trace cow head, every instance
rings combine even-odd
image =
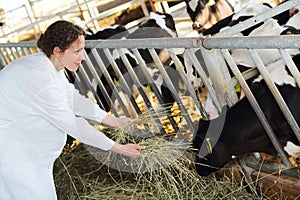
[[[210,14],[207,6],[208,0],[200,0],[196,1],[190,0],[185,0],[187,7],[186,6],[188,14],[193,22],[193,26],[192,24],[193,29],[200,33],[204,31],[204,26],[208,20]]]
[[[192,27],[195,30],[199,33],[201,33],[212,26],[214,24],[220,20],[232,14],[233,12],[233,8],[230,3],[224,0],[200,0],[196,1],[190,0],[185,0],[186,4],[187,11],[193,23]]]
[[[199,121],[198,128],[195,136],[193,140],[193,146],[196,150],[195,161],[195,168],[198,174],[202,176],[208,175],[216,171],[221,168],[227,163],[231,160],[231,154],[226,147],[222,140],[220,140],[221,135],[225,120],[227,107],[224,107],[219,117],[215,120],[203,120]]]

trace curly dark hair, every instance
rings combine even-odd
[[[53,49],[57,46],[58,47],[63,51],[64,51],[69,48],[71,44],[77,40],[80,35],[86,36],[85,35],[85,31],[81,28],[79,26],[75,25],[70,22],[63,20],[59,20],[50,25],[46,30],[40,37],[37,42],[37,46],[46,54],[46,56],[50,57],[53,53]]]

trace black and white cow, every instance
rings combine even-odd
[[[148,20],[139,25],[139,27],[131,33],[126,36],[126,39],[137,39],[158,38],[174,38],[178,37],[177,31],[175,26],[175,22],[172,16],[172,15],[166,13],[156,12],[150,12],[150,15]],[[170,57],[166,49],[155,49],[160,59],[163,64],[168,65],[170,61]],[[147,64],[152,63],[153,63],[153,59],[147,49],[139,49],[139,52]]]
[[[231,15],[219,21],[214,25],[210,28],[202,32],[201,35],[205,36],[208,35],[214,35],[227,29],[232,27],[233,26],[250,18],[269,11],[273,8],[272,7],[269,3],[262,2],[255,0],[250,0],[242,9],[237,12],[235,12]],[[292,8],[284,11],[272,17],[272,18],[276,20],[279,25],[284,25],[289,21],[291,17],[298,13],[299,9],[298,7],[294,7]],[[264,23],[262,22],[239,32],[244,36],[247,36],[254,30],[259,27]]]
[[[294,8],[293,11],[288,10],[283,12],[278,15],[263,22],[259,24],[259,26],[252,27],[247,30],[249,36],[277,36],[287,34],[299,34],[299,30],[300,28],[299,24],[300,18],[300,14],[296,12],[297,8]],[[231,49],[230,52],[233,59],[240,69],[241,72],[256,66],[248,50],[246,49]],[[281,58],[280,52],[276,49],[257,49],[256,51],[262,60],[264,65],[268,68],[273,63],[277,61]],[[245,11],[242,9],[239,15],[242,16],[241,12],[242,13],[252,13],[250,16],[254,13],[259,13],[264,10],[267,11],[270,9],[269,6],[255,1],[253,0],[245,7]],[[210,117],[212,119],[218,116],[218,112],[216,108],[213,104],[211,100],[209,94],[206,104],[205,109]],[[290,49],[286,51],[291,55],[295,55],[299,53],[299,49]],[[240,33],[236,36],[243,36],[243,33]],[[281,19],[279,24],[277,19]],[[280,24],[284,22],[285,24]]]
[[[120,39],[139,39],[156,38],[177,37],[177,32],[175,27],[175,23],[173,18],[170,14],[157,12],[151,12],[148,20],[139,25],[135,30],[127,34]],[[112,53],[114,59],[124,79],[129,85],[130,89],[133,89],[134,82],[129,74],[124,62],[123,63],[122,57],[126,57],[142,85],[148,85],[145,75],[138,62],[135,56],[130,49],[122,49],[118,50],[114,50]],[[149,73],[153,78],[160,90],[165,86],[162,82],[162,79],[159,73],[160,73],[154,62],[152,57],[147,49],[139,49],[138,51],[145,62]],[[162,63],[167,66],[170,62],[170,57],[166,49],[155,49]],[[115,81],[119,81],[120,78],[112,67],[111,62],[107,60],[105,64],[107,70],[111,78]],[[107,92],[114,100],[112,87],[104,76],[101,76],[101,80]],[[97,93],[100,100],[104,105],[104,109],[108,111],[111,107],[110,102],[107,102],[103,96],[99,87],[97,87]],[[102,73],[99,71],[100,75]],[[168,99],[167,97],[163,99]]]
[[[193,22],[193,26],[192,24],[193,29],[200,33],[209,28],[217,22],[224,18],[225,18],[229,16],[233,13],[234,9],[232,5],[226,0],[185,0],[186,4],[187,12]]]
[[[277,152],[270,140],[266,132],[250,104],[247,98],[244,98],[230,108],[224,109],[220,116],[215,119],[207,121],[203,120],[199,122],[197,131],[193,141],[193,146],[198,150],[195,160],[196,162],[195,167],[197,172],[201,175],[205,176],[221,168],[231,160],[233,156],[240,156],[255,152],[262,152],[273,155],[277,155]],[[263,80],[259,80],[252,83],[250,87],[254,95],[262,109],[266,117],[284,150],[290,155],[294,155],[299,149],[299,143],[268,88]],[[300,122],[300,109],[298,101],[300,97],[300,89],[294,84],[295,80],[287,73],[285,78],[287,82],[280,85],[276,84],[278,89],[299,125]],[[300,54],[292,58],[297,67],[300,68]],[[284,69],[284,63],[281,63]]]
[[[213,35],[229,28],[239,23],[259,14],[262,13],[269,11],[273,7],[267,3],[263,3],[256,0],[250,0],[240,11],[232,13],[233,14],[219,21],[214,25],[208,29],[202,32],[202,35]],[[242,35],[247,36],[254,29],[260,26],[262,24],[260,23],[256,25],[245,30],[241,31]]]

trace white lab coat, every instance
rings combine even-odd
[[[54,160],[59,156],[65,144],[67,133],[73,137],[87,144],[104,150],[108,150],[113,146],[114,142],[102,133],[95,129],[83,118],[86,118],[100,122],[108,114],[88,99],[80,95],[73,85],[69,83],[64,74],[63,70],[57,72],[50,60],[42,53],[38,53],[32,55],[23,57],[12,62],[2,70],[0,72],[0,199],[7,200],[13,199],[16,200],[53,200],[57,198],[52,173]]]

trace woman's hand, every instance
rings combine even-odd
[[[123,145],[116,142],[115,143],[110,150],[116,153],[122,154],[132,158],[136,158],[140,156],[140,150],[142,150],[146,148],[145,146],[141,146],[137,144],[127,144]]]
[[[128,131],[132,131],[136,129],[137,125],[138,124],[135,124],[133,119],[125,117],[126,118],[116,118],[111,115],[108,114],[102,121],[102,123],[118,129],[123,128],[125,128],[127,125]]]
[[[134,123],[134,120],[133,120],[129,118],[116,118],[117,120],[117,127],[115,128],[120,128],[125,127],[129,130],[127,131],[132,131],[136,129],[137,128],[137,124]]]

